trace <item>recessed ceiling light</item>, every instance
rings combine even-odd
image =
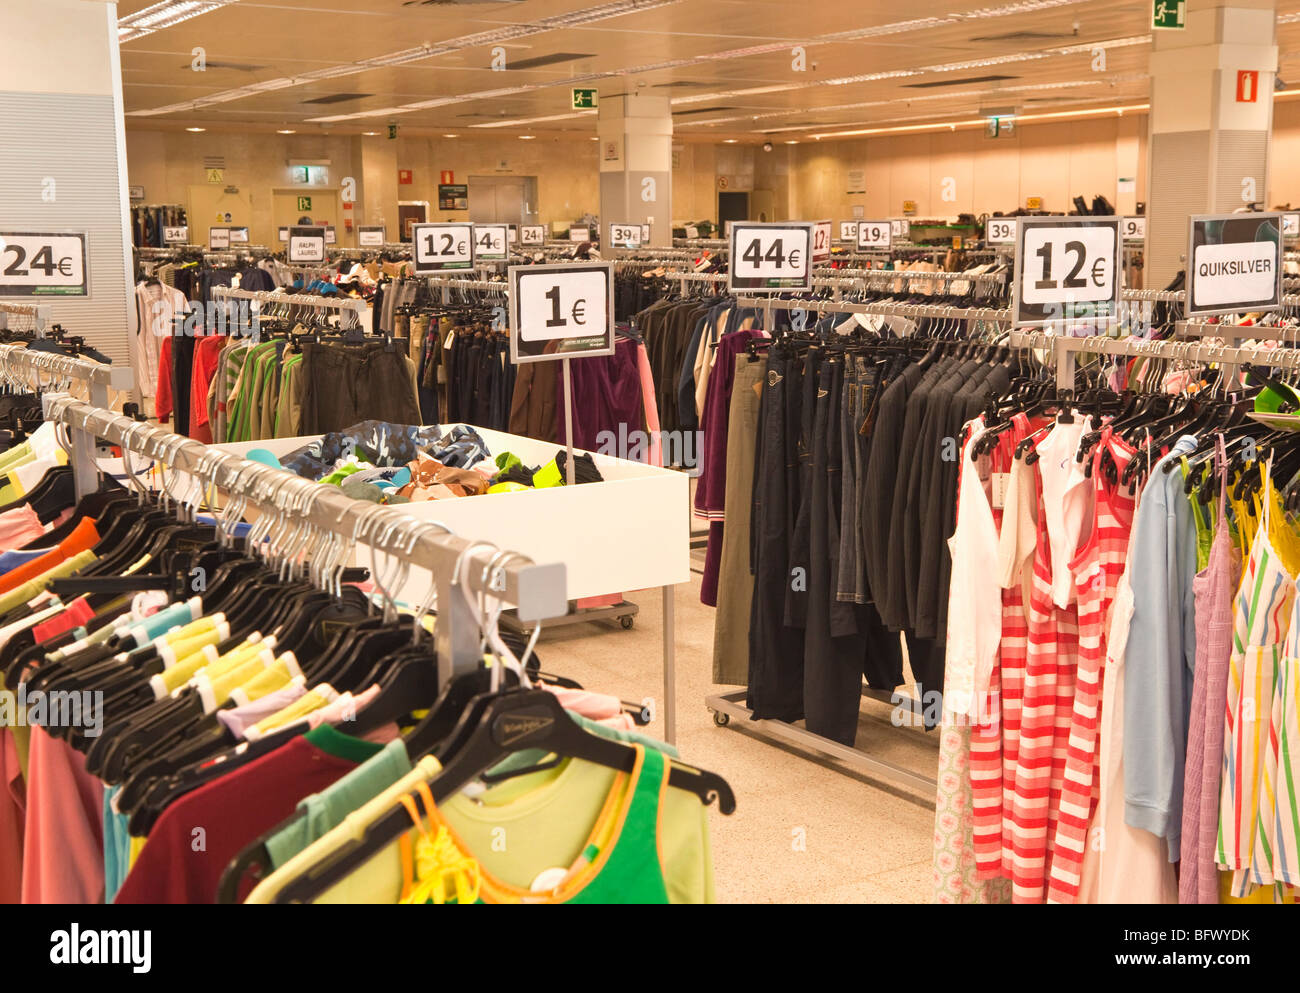
[[[533,140],[535,136],[531,135],[519,135],[520,140]]]
[[[788,145],[794,145],[800,143],[796,140],[786,140],[784,143]]]
[[[725,139],[724,142],[725,143],[731,144],[738,143],[738,139]]]
[[[459,136],[455,134],[451,134],[447,133],[449,134],[443,134],[442,137],[447,138],[455,138]]]
[[[206,128],[200,127],[187,127],[186,130],[190,132],[202,132],[206,131]]]
[[[378,136],[380,132],[368,131],[362,132],[363,136]]]
[[[297,130],[291,129],[278,129],[277,132],[279,134],[295,134]]]
[[[593,136],[588,140],[594,141],[598,141],[601,139],[597,136]]]

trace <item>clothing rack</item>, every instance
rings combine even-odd
[[[537,564],[517,553],[501,550],[487,541],[454,536],[437,522],[423,522],[396,508],[351,499],[335,489],[262,465],[61,394],[46,394],[44,401],[47,419],[66,425],[74,437],[72,454],[80,462],[89,458],[92,472],[87,481],[78,476],[78,497],[96,489],[91,446],[76,444],[76,437],[103,438],[129,451],[153,459],[190,478],[189,488],[202,484],[231,494],[241,511],[247,504],[347,540],[349,549],[362,542],[392,560],[430,570],[437,595],[438,618],[434,633],[440,682],[482,666],[479,629],[469,603],[457,585],[475,595],[497,598],[517,606],[520,617],[532,622],[566,612],[566,567],[561,563]]]
[[[308,294],[285,294],[268,291],[252,291],[219,286],[212,289],[212,294],[215,299],[234,299],[255,301],[264,303],[311,307],[321,309],[354,312],[358,317],[366,311],[367,307],[364,300],[349,297],[333,298]]]
[[[34,328],[38,336],[43,335],[47,323],[52,316],[51,305],[46,303],[32,304],[0,301],[0,329],[7,328],[7,318],[10,314],[34,318]]]

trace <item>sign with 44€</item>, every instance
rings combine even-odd
[[[473,228],[474,238],[474,258],[480,260],[505,260],[509,254],[509,229],[507,224],[475,224]]]
[[[989,245],[1002,244],[1015,244],[1017,227],[1015,218],[1002,218],[992,217],[987,220],[985,230],[985,240]]]
[[[814,224],[794,222],[770,223],[754,223],[737,221],[731,226],[728,284],[730,291],[769,292],[811,289]]]
[[[11,295],[27,296],[42,295],[87,296],[86,233],[70,233],[0,232],[0,296]]]
[[[511,308],[511,359],[515,364],[614,353],[614,318],[613,311],[614,263],[581,263],[511,266],[509,270]]]
[[[1047,325],[1058,321],[1112,319],[1117,313],[1120,293],[1119,266],[1121,218],[1111,217],[1020,217],[1016,244],[1014,322],[1020,325]]]
[[[468,223],[431,223],[413,225],[413,268],[416,274],[473,268],[475,252],[473,224]]]

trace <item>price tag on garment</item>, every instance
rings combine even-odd
[[[416,274],[452,270],[473,268],[474,256],[473,224],[467,223],[426,223],[413,225],[413,268]]]
[[[862,249],[870,248],[879,249],[887,249],[891,246],[892,232],[892,226],[890,221],[885,220],[867,221],[858,221],[857,238],[857,248]]]
[[[590,228],[579,226],[570,226],[568,234],[568,240],[573,243],[583,243],[591,241],[591,233]]]
[[[386,241],[386,226],[358,226],[358,247],[373,247],[382,248]]]
[[[1287,212],[1282,214],[1282,232],[1284,237],[1289,238],[1295,238],[1300,237],[1300,212]]]
[[[509,268],[511,313],[511,359],[515,364],[614,353],[614,263],[581,263],[515,266]]]
[[[811,289],[813,234],[813,224],[804,222],[754,223],[737,221],[733,225],[729,239],[730,255],[728,286],[730,291],[769,292]]]
[[[507,224],[473,224],[474,246],[474,258],[481,260],[503,260],[509,257],[509,229]]]
[[[165,244],[184,244],[188,242],[188,226],[163,226],[163,239]]]
[[[1125,216],[1121,223],[1121,234],[1124,242],[1144,242],[1146,237],[1146,216],[1136,215],[1138,216]]]
[[[86,296],[88,291],[86,241],[86,233],[0,232],[0,296],[54,295]]]
[[[621,223],[610,223],[610,243],[611,247],[634,249],[640,247],[642,240],[642,228],[641,224]]]
[[[1048,325],[1056,322],[1110,320],[1117,314],[1120,293],[1119,264],[1121,218],[1107,217],[1019,217],[1015,265],[1015,323],[1023,325]]]
[[[229,244],[248,244],[250,239],[248,227],[233,227],[229,229]]]
[[[522,225],[520,228],[520,244],[527,246],[540,246],[544,244],[546,233],[546,229],[544,225]]]
[[[1276,212],[1193,216],[1189,223],[1188,271],[1189,275],[1185,306],[1186,317],[1249,311],[1276,311],[1281,305],[1282,279],[1282,215]]]
[[[214,251],[227,250],[230,245],[230,229],[227,227],[209,227],[209,250]]]
[[[831,253],[832,222],[828,220],[813,223],[813,240],[812,259],[814,263],[829,260]]]
[[[856,243],[858,221],[841,221],[839,224],[839,240]]]
[[[293,226],[289,228],[286,255],[287,260],[290,264],[323,262],[325,257],[325,230],[323,226]]]
[[[1015,218],[1002,218],[990,217],[986,223],[985,232],[985,240],[989,245],[1000,244],[1014,244],[1016,240],[1017,223]]]

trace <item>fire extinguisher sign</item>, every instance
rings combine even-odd
[[[1237,71],[1236,103],[1257,103],[1258,94],[1259,72],[1255,70],[1241,70]]]

